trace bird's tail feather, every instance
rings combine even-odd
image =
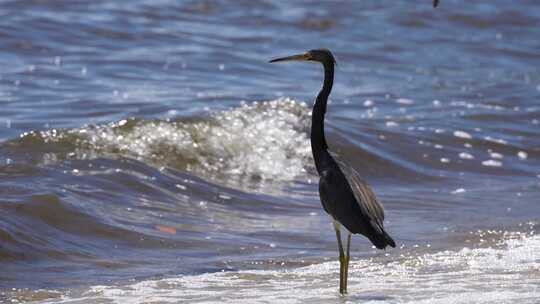
[[[387,245],[391,246],[393,248],[397,247],[396,246],[395,242],[394,241],[390,235],[383,230],[385,240],[386,240]]]
[[[374,233],[370,238],[369,236],[370,241],[374,244],[376,248],[380,249],[384,249],[388,246],[395,248],[396,246],[394,241],[390,235],[383,228],[379,226],[380,230],[381,231],[376,231],[379,233]]]

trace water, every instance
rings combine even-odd
[[[79,303],[273,302],[480,303],[537,303],[540,296],[540,264],[538,226],[540,179],[540,42],[540,13],[534,1],[509,2],[500,0],[474,3],[446,0],[435,11],[428,1],[381,2],[377,1],[258,1],[132,1],[128,4],[113,2],[5,1],[0,7],[0,104],[0,302]],[[327,135],[330,147],[360,171],[386,207],[386,226],[399,248],[378,252],[362,237],[354,237],[348,296],[341,298],[337,291],[339,272],[334,232],[319,202],[316,177],[309,145],[310,105],[321,84],[321,67],[305,64],[267,64],[269,59],[321,47],[333,49],[339,64],[327,117]]]

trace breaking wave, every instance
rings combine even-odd
[[[158,166],[168,166],[176,169],[189,171],[204,177],[243,177],[256,180],[289,181],[306,175],[312,163],[307,128],[309,124],[310,110],[305,103],[286,98],[282,98],[272,101],[256,102],[214,114],[204,119],[187,121],[127,119],[104,125],[88,126],[77,129],[34,131],[23,134],[19,140],[13,141],[9,144],[32,153],[41,152],[37,156],[42,163],[49,163],[64,159],[76,159],[80,160],[100,158],[132,158]]]

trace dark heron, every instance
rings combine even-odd
[[[395,247],[395,242],[383,228],[384,212],[382,205],[378,202],[374,193],[371,189],[362,179],[357,171],[335,156],[331,155],[326,142],[324,132],[324,119],[327,103],[333,84],[335,59],[331,52],[325,49],[316,49],[303,54],[274,59],[269,62],[292,61],[308,61],[321,63],[324,68],[324,84],[315,101],[312,114],[311,139],[311,146],[316,169],[320,177],[319,184],[320,199],[324,210],[332,217],[338,243],[340,267],[340,283],[339,292],[344,295],[347,291],[347,284],[351,234],[361,234],[365,236],[379,249],[383,249],[388,246]],[[346,252],[343,248],[340,229],[342,224],[348,231]]]

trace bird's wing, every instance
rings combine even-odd
[[[371,221],[382,229],[384,218],[384,210],[382,204],[377,199],[374,193],[367,183],[363,180],[358,172],[353,168],[340,159],[333,155],[336,162],[344,174],[361,209],[363,214],[369,217]]]
[[[333,157],[336,163],[343,174],[352,194],[354,198],[354,202],[349,201],[349,206],[357,206],[356,212],[352,210],[355,214],[358,210],[362,216],[356,219],[360,221],[354,224],[349,221],[352,217],[351,215],[346,215],[342,218],[347,221],[342,222],[352,233],[360,233],[369,238],[372,243],[379,249],[383,249],[388,245],[395,248],[395,242],[385,230],[383,225],[384,217],[383,205],[379,203],[374,193],[356,170],[337,158]],[[348,196],[350,201],[351,196]]]

